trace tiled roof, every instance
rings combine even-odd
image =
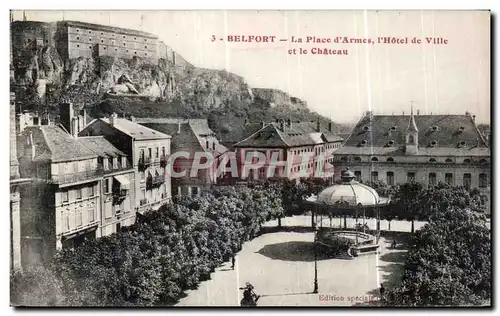
[[[468,115],[415,115],[414,120],[418,133],[418,155],[468,156],[481,155],[489,155],[490,151],[485,140],[478,130],[472,116]],[[372,115],[368,114],[363,117],[355,127],[342,147],[337,150],[335,154],[381,154],[404,155],[404,148],[406,141],[406,131],[409,126],[413,129],[413,123],[410,115]]]
[[[78,141],[91,150],[96,154],[101,157],[115,157],[126,156],[126,154],[115,147],[107,140],[102,136],[90,136],[86,137],[78,137]]]
[[[280,123],[271,123],[258,130],[248,137],[234,145],[236,147],[293,147],[311,145],[327,142],[338,141],[342,140],[341,138],[329,132],[318,132],[317,129],[307,122],[305,123],[292,123],[291,127],[285,124],[282,127]]]
[[[97,154],[90,149],[83,145],[81,141],[72,137],[70,134],[59,125],[46,125],[44,126],[37,126],[26,128],[26,134],[31,131],[35,134],[37,129],[41,132],[42,138],[40,142],[36,143],[36,148],[35,153],[40,152],[40,155],[35,156],[34,160],[47,160],[49,159],[53,162],[71,161],[76,160],[89,159],[97,157]]]
[[[115,118],[115,122],[113,127],[130,136],[136,139],[158,139],[171,138],[171,136],[149,128],[141,125],[137,123],[124,118]],[[111,125],[109,118],[101,118],[99,119]]]
[[[215,152],[219,154],[226,152],[227,148],[219,143],[214,132],[209,128],[207,119],[195,119],[173,118],[138,118],[134,121],[155,130],[172,135],[172,148],[175,150],[185,148],[188,142],[199,144],[202,150],[210,152],[214,151],[211,147],[207,149],[205,143],[208,138],[215,140]],[[179,123],[180,127],[181,138],[176,136],[179,130]]]

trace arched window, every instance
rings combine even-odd
[[[394,162],[394,159],[392,157],[388,157],[387,160],[387,162]]]
[[[347,157],[344,156],[343,158],[342,156],[340,160],[343,162],[347,162],[348,158],[347,160]]]
[[[447,163],[452,163],[452,159],[450,158],[448,158],[444,161]]]
[[[409,135],[408,139],[408,143],[410,144],[414,144],[414,136],[413,135]]]
[[[361,157],[355,157],[354,161],[355,160],[357,162],[361,162]]]
[[[376,157],[372,157],[371,160],[373,162],[378,162],[378,158]]]
[[[483,159],[479,160],[479,163],[482,164],[486,164],[487,162],[487,160],[486,159]]]
[[[470,164],[471,160],[470,162],[470,159],[464,159],[463,162],[465,164]]]
[[[430,158],[429,161],[430,162],[434,163],[435,161],[436,163],[436,159],[432,158]]]

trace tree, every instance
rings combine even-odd
[[[411,221],[411,232],[414,233],[414,221],[420,217],[419,210],[419,198],[423,189],[422,183],[414,182],[411,182],[400,185],[396,190],[395,197],[394,210],[398,218],[402,218]]]

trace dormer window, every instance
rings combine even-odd
[[[394,159],[392,157],[388,157],[387,160],[387,162],[394,162]]]
[[[436,159],[432,158],[431,159],[430,157],[429,162],[434,163],[436,162]]]
[[[366,140],[362,140],[359,144],[358,146],[362,147],[363,146],[367,144],[367,141]]]
[[[459,143],[458,141],[457,147],[465,147],[466,146],[466,142],[464,141],[460,141]]]
[[[438,142],[434,140],[430,142],[429,145],[431,147],[436,147],[438,143],[436,143]]]
[[[464,126],[460,126],[458,130],[460,132],[461,132],[465,131],[465,127]]]
[[[389,147],[394,145],[395,143],[395,141],[394,140],[390,140],[387,144],[388,147],[389,145]]]
[[[439,130],[438,126],[434,125],[429,129],[434,132],[440,131]]]
[[[364,126],[363,129],[363,131],[368,132],[366,131],[371,131],[371,130],[370,126]]]
[[[347,157],[344,156],[343,158],[342,156],[340,160],[343,162],[347,162],[348,158],[347,160]]]
[[[373,162],[378,162],[378,158],[376,157],[372,157],[371,160]]]
[[[452,159],[450,158],[448,158],[444,161],[447,163],[452,163]]]
[[[396,131],[397,127],[396,126],[392,126],[390,129],[390,131]]]

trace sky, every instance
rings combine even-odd
[[[135,29],[153,33],[194,65],[203,68],[224,69],[244,77],[249,86],[280,89],[307,102],[310,109],[341,123],[353,123],[358,121],[365,111],[371,110],[375,114],[409,114],[411,105],[422,114],[463,114],[467,111],[475,114],[477,123],[490,123],[490,13],[486,11],[26,11],[27,20],[45,21],[74,20]],[[319,38],[371,38],[376,44],[324,43],[291,43],[291,36],[305,40],[307,36]],[[275,36],[288,41],[270,43],[238,43],[211,39],[213,35],[218,39],[233,35]],[[347,49],[349,55],[325,55],[311,54],[311,49]],[[409,44],[378,44],[378,37],[408,38]],[[444,38],[448,44],[427,44],[425,38]],[[289,49],[307,49],[309,54],[289,54]],[[22,11],[15,11],[13,19],[22,20]],[[422,40],[421,44],[410,42],[414,37]]]

